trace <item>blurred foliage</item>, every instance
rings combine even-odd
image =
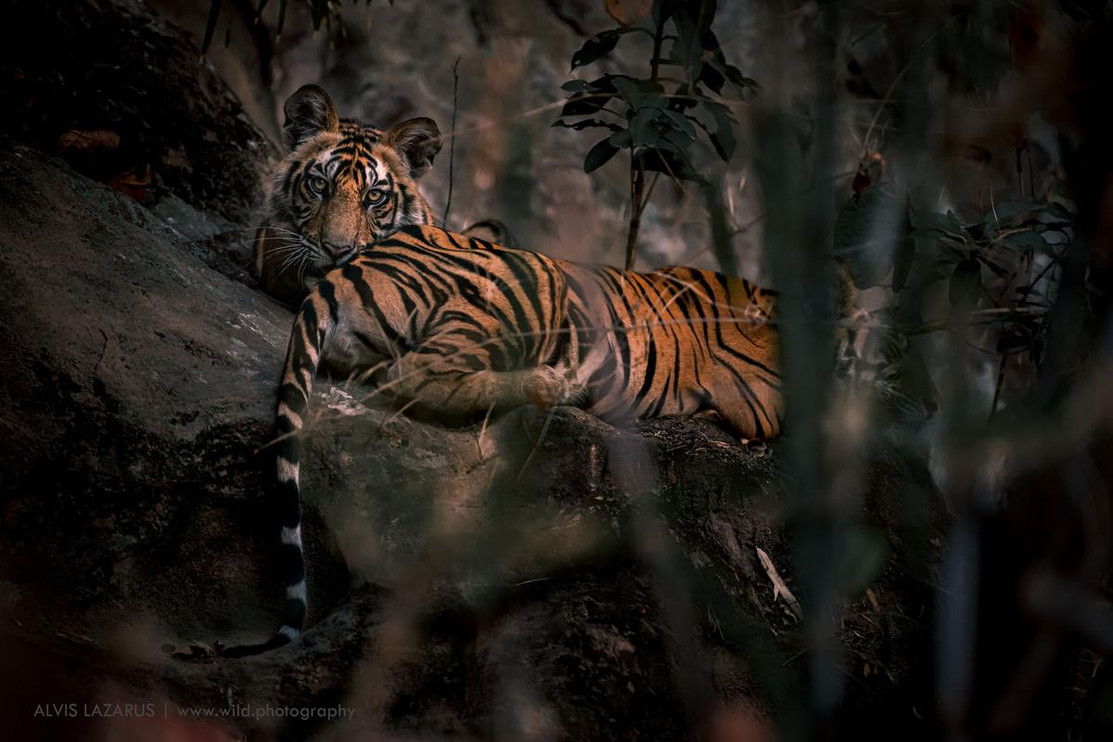
[[[306,6],[310,14],[314,31],[319,30],[323,24],[330,28],[333,21],[339,22],[341,18],[341,0],[303,0],[299,5]],[[207,51],[215,34],[222,6],[222,0],[211,0],[202,45],[202,53]],[[276,34],[281,35],[284,27],[288,6],[288,0],[277,0],[278,12],[276,26]],[[255,23],[260,22],[270,0],[259,0],[255,13]],[[370,7],[373,0],[363,0],[366,6]],[[393,6],[395,0],[387,0]],[[353,0],[353,4],[360,2],[360,0]]]
[[[1001,323],[1002,333],[995,350],[999,353],[1032,352],[1038,366],[1047,327],[1047,314],[1054,300],[1053,271],[1060,266],[1074,229],[1076,205],[1063,195],[1051,195],[1043,202],[1015,197],[993,206],[977,221],[963,224],[953,212],[919,214],[893,192],[892,184],[884,181],[865,188],[842,208],[835,223],[834,244],[836,256],[845,261],[858,288],[880,287],[886,278],[897,300],[896,329],[910,333],[946,329],[951,323],[925,324],[923,316],[925,295],[936,286],[944,286],[952,313],[993,308],[992,321]]]

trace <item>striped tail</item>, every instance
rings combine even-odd
[[[300,486],[300,439],[312,386],[318,367],[326,330],[330,326],[327,309],[322,313],[317,309],[327,307],[318,290],[314,290],[305,300],[295,320],[278,395],[276,418],[278,436],[276,461],[277,471],[277,491],[281,518],[282,568],[286,578],[286,596],[282,626],[274,636],[264,643],[229,647],[219,653],[226,657],[239,657],[262,653],[284,645],[300,636],[307,610],[307,586],[301,532]]]

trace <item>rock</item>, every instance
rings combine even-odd
[[[266,170],[273,154],[270,143],[243,111],[243,106],[197,51],[188,34],[160,20],[141,0],[48,0],[44,2],[5,1],[0,8],[8,18],[19,19],[0,28],[0,72],[5,83],[0,89],[0,104],[7,113],[0,125],[4,131],[35,143],[43,151],[59,154],[83,173],[114,186],[153,208],[171,196],[202,213],[217,230],[250,221],[261,194],[260,173]]]
[[[222,557],[250,547],[253,531],[243,509],[264,487],[252,449],[271,427],[273,382],[282,354],[289,317],[268,299],[204,267],[172,229],[129,198],[76,175],[31,150],[7,145],[1,160],[4,296],[14,319],[0,330],[14,355],[5,370],[5,492],[8,496],[6,555],[30,571],[36,584],[67,585],[65,597],[74,610],[137,597],[143,606],[174,605],[183,623],[171,626],[187,632],[233,620],[221,606],[228,597],[224,585],[205,584]],[[207,543],[177,532],[182,507],[192,510],[213,539],[228,535],[216,524],[226,519],[244,526],[245,543]],[[177,579],[167,579],[158,563],[167,557],[189,565]]]

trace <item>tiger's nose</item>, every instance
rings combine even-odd
[[[334,260],[339,261],[354,251],[354,246],[349,244],[334,243],[326,241],[322,243],[325,250]]]

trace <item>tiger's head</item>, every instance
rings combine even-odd
[[[425,117],[409,119],[387,130],[339,117],[328,94],[319,86],[304,85],[285,102],[283,138],[288,153],[280,164],[268,196],[266,217],[256,234],[255,255],[256,268],[265,290],[279,298],[295,302],[309,285],[332,268],[350,259],[360,248],[387,236],[404,226],[432,223],[431,209],[415,183],[429,169],[443,142],[435,121]]]

